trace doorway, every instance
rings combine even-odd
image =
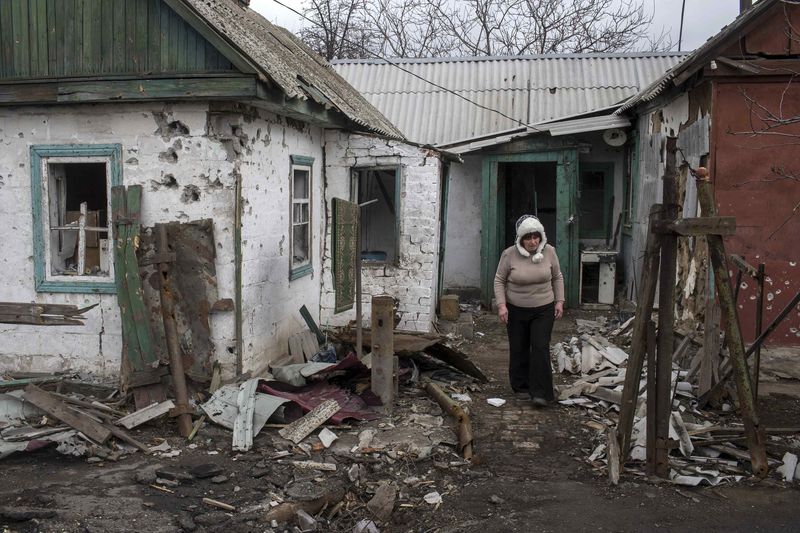
[[[548,242],[555,247],[557,243],[556,220],[556,162],[551,160],[546,162],[524,162],[500,163],[503,168],[501,172],[505,177],[505,233],[504,242],[506,247],[514,244],[516,236],[516,222],[521,215],[528,214],[533,214],[540,220],[545,229]]]

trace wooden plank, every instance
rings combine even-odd
[[[28,0],[29,18],[29,59],[30,77],[40,76],[39,63],[39,58],[40,40],[39,36],[40,30],[39,25],[38,0]]]
[[[659,289],[658,331],[656,373],[656,442],[667,442],[669,438],[669,427],[672,404],[671,392],[674,331],[675,290],[677,271],[677,235],[665,233],[662,237]],[[678,199],[678,177],[676,163],[676,137],[668,137],[666,145],[666,166],[663,178],[663,221],[669,224],[676,220],[679,214]],[[656,445],[656,475],[666,478],[669,472],[668,449]]]
[[[148,46],[149,42],[148,31],[148,13],[149,3],[145,0],[140,0],[136,2],[136,19],[135,23],[136,31],[136,37],[134,42],[136,51],[135,55],[136,71],[142,72],[147,70],[148,60]]]
[[[390,296],[372,296],[371,308],[372,348],[371,389],[380,399],[386,412],[391,412],[394,402],[394,382],[396,378],[394,371],[394,347],[393,340],[394,318],[394,299]]]
[[[23,394],[23,398],[44,411],[79,431],[94,441],[101,444],[105,442],[110,436],[112,431],[81,412],[71,408],[58,398],[32,384],[26,387]]]
[[[607,442],[607,448],[608,468],[609,480],[612,485],[617,485],[619,481],[620,469],[620,463],[621,461],[618,436],[614,427],[608,429]]]
[[[646,439],[645,443],[646,451],[646,472],[650,475],[655,475],[656,471],[656,455],[655,453],[656,433],[656,342],[657,342],[655,321],[648,320],[646,324],[646,343],[647,371],[646,388],[647,394],[646,413]]]
[[[147,70],[151,72],[161,72],[161,51],[160,47],[161,41],[160,31],[161,17],[161,0],[149,0],[148,13],[148,22],[147,33],[148,37],[147,50]]]
[[[696,236],[712,234],[725,236],[734,235],[736,232],[736,226],[735,217],[700,217],[698,218],[683,218],[666,225],[666,228],[671,231],[683,236]]]
[[[284,428],[279,430],[279,434],[284,438],[298,444],[324,422],[341,409],[340,405],[334,400],[327,400],[317,406],[300,419],[296,420]]]
[[[760,424],[752,384],[751,376],[747,366],[745,349],[732,292],[722,237],[711,234],[708,238],[709,253],[714,271],[715,283],[726,330],[726,338],[737,387],[739,406],[745,428],[753,474],[762,478],[766,477],[768,470],[765,444],[766,437]],[[697,180],[698,197],[703,213],[711,217],[717,213],[711,184],[706,172],[700,174],[701,178]]]
[[[99,71],[103,73],[113,73],[113,44],[114,40],[113,33],[114,16],[113,9],[113,2],[103,0],[100,6],[100,19],[101,21],[99,30],[100,36],[99,63]]]
[[[112,54],[112,71],[116,73],[126,72],[127,61],[126,60],[126,19],[125,0],[110,0],[112,7],[113,26],[112,45],[111,56]]]
[[[28,0],[10,0],[12,3],[12,8],[14,43],[14,68],[18,76],[25,77],[30,76],[30,67],[29,20]]]
[[[0,76],[7,78],[15,77],[14,64],[13,60],[14,56],[14,41],[12,31],[12,6],[11,2],[4,2],[0,1]]]
[[[117,420],[116,424],[121,425],[128,429],[132,429],[144,423],[168,413],[170,409],[174,408],[175,404],[171,399],[160,403],[154,404],[134,412]]]
[[[300,338],[302,353],[305,356],[306,360],[311,360],[311,358],[319,352],[320,346],[314,334],[310,331],[305,330],[300,333]]]
[[[78,0],[63,0],[63,10],[63,19],[59,22],[59,26],[63,26],[64,30],[63,51],[63,70],[62,74],[66,76],[72,75],[76,73],[75,56],[76,41],[75,38],[75,25],[76,11],[75,7]]]
[[[137,2],[126,1],[124,4],[125,20],[125,31],[124,33],[126,41],[125,46],[125,71],[130,72],[137,72],[137,62],[135,42],[137,38],[136,31],[136,6]]]
[[[126,275],[127,266],[125,262],[126,250],[129,241],[128,237],[129,225],[124,222],[127,217],[127,201],[124,186],[114,186],[111,190],[112,221],[114,229],[114,262],[115,282],[117,290],[117,302],[120,309],[124,352],[131,368],[135,371],[143,371],[144,367],[132,313]]]
[[[646,354],[647,326],[651,319],[658,277],[661,236],[653,231],[661,216],[662,210],[661,204],[655,204],[651,206],[649,217],[649,227],[642,266],[640,293],[638,294],[636,315],[634,319],[630,354],[628,360],[618,426],[618,435],[620,439],[621,461],[625,460],[629,454],[631,433],[639,394],[639,385]],[[648,366],[648,372],[654,367]]]
[[[290,336],[288,340],[289,344],[289,352],[291,356],[293,362],[298,363],[303,362],[303,355],[302,342],[300,337],[301,333],[297,333],[297,334]]]
[[[126,240],[127,244],[125,248],[125,275],[130,301],[130,308],[139,344],[142,361],[146,366],[158,361],[153,346],[152,334],[150,330],[149,313],[144,301],[143,290],[139,273],[135,242],[139,238],[140,227],[139,223],[142,197],[142,187],[138,185],[132,185],[127,188],[126,198],[127,206],[127,214],[130,224]]]
[[[712,270],[709,270],[709,292],[706,303],[705,315],[704,339],[703,343],[702,358],[700,364],[697,393],[700,397],[710,390],[713,384],[714,367],[719,365],[720,360],[719,356],[720,352],[720,329],[721,311],[715,296]]]
[[[62,318],[51,316],[36,316],[17,314],[8,314],[0,313],[0,323],[15,324],[40,325],[45,326],[61,326],[76,325],[80,326],[85,324],[80,320],[69,318]]]

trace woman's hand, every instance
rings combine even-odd
[[[555,319],[559,319],[563,317],[563,310],[564,302],[560,301],[559,301],[555,303]]]
[[[502,322],[507,324],[508,322],[508,310],[506,305],[504,304],[499,304],[498,307],[498,315],[501,321]]]

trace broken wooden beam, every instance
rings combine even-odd
[[[142,409],[136,411],[117,420],[115,424],[121,425],[128,429],[132,429],[144,423],[168,413],[170,409],[174,408],[175,404],[171,399],[160,403],[155,403]]]
[[[722,316],[725,320],[726,337],[738,392],[739,406],[745,428],[753,473],[757,476],[763,478],[768,474],[768,468],[765,444],[766,438],[760,424],[749,370],[747,366],[744,345],[731,289],[722,237],[718,235],[707,235],[707,239]],[[706,169],[699,169],[697,183],[698,198],[704,215],[713,216],[717,213],[711,183]]]
[[[70,408],[67,404],[52,394],[32,384],[26,387],[23,398],[45,412],[79,431],[95,442],[102,444],[110,437],[112,431],[86,414],[78,410]]]
[[[629,453],[631,435],[639,391],[640,379],[644,365],[647,342],[647,325],[650,321],[654,303],[657,283],[661,242],[661,236],[653,230],[661,217],[662,209],[661,204],[655,204],[651,206],[649,217],[649,226],[642,269],[642,282],[637,304],[637,310],[634,321],[631,345],[631,353],[628,359],[625,381],[618,425],[618,436],[620,440],[620,459],[622,467]]]
[[[279,430],[279,434],[284,438],[298,444],[324,422],[341,409],[337,401],[330,399],[318,405],[304,416],[300,419],[296,420],[284,428]]]
[[[683,236],[701,236],[711,234],[725,236],[734,235],[736,231],[736,226],[735,217],[722,217],[716,216],[714,217],[682,218],[671,222],[665,220],[655,228],[657,232],[665,234],[677,234]]]

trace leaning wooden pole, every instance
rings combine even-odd
[[[176,405],[171,414],[177,417],[179,432],[182,437],[189,437],[193,428],[191,413],[192,411],[189,405],[187,388],[175,317],[175,305],[169,277],[170,263],[167,240],[166,228],[164,224],[156,224],[157,253],[159,257],[159,279],[160,303],[165,334],[169,356],[172,381],[176,400]]]
[[[661,234],[655,230],[661,218],[662,204],[653,204],[650,209],[648,231],[642,270],[640,289],[638,296],[637,309],[633,325],[631,351],[626,372],[617,432],[620,443],[620,462],[622,467],[629,453],[632,429],[639,393],[639,385],[645,358],[647,342],[647,325],[650,320],[653,308],[658,277],[661,238]]]
[[[736,382],[740,409],[743,421],[751,459],[753,475],[763,478],[767,475],[768,469],[765,445],[765,434],[759,422],[751,378],[747,365],[744,344],[736,313],[727,265],[722,236],[710,234],[707,239],[721,311],[725,321],[726,333],[732,366]],[[716,216],[716,207],[708,171],[701,168],[696,171],[698,196],[703,216]]]
[[[672,362],[674,346],[674,322],[677,246],[677,233],[667,232],[662,235],[659,296],[658,325],[656,363],[655,427],[656,431],[655,450],[655,461],[656,476],[667,477],[669,470],[669,427],[672,408]],[[663,210],[662,221],[666,224],[672,224],[679,216],[676,158],[676,137],[668,137],[666,144],[666,165],[663,180]],[[653,398],[648,397],[646,401],[651,402]]]

